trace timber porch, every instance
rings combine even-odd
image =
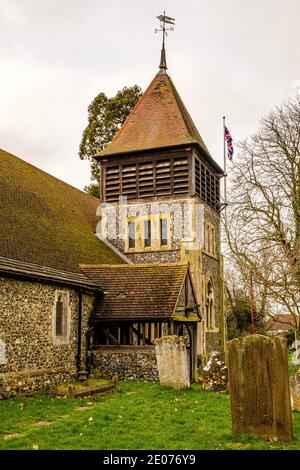
[[[143,362],[142,355],[154,353],[155,340],[163,336],[176,335],[185,337],[190,359],[189,366],[191,380],[196,380],[197,364],[197,324],[201,319],[198,312],[198,305],[188,264],[169,264],[166,265],[81,266],[82,271],[95,282],[100,282],[103,289],[103,295],[98,301],[93,315],[90,321],[89,348],[93,357],[97,356],[99,364],[103,364],[100,355],[105,354],[105,363],[109,362],[108,353],[115,359],[122,362],[125,356],[129,359],[128,354],[139,355],[139,360]]]

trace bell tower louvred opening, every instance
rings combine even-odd
[[[182,156],[150,159],[145,161],[132,162],[130,163],[121,162],[117,165],[108,163],[104,174],[105,190],[103,199],[107,202],[114,202],[119,200],[119,196],[125,196],[129,199],[134,199],[187,194],[189,189],[189,167],[188,156]]]

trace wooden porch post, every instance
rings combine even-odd
[[[197,382],[198,378],[197,373],[197,330],[197,323],[193,324],[192,325],[192,342],[191,349],[192,359],[193,369],[192,380],[193,382]]]

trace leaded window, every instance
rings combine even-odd
[[[168,244],[168,222],[167,218],[161,218],[160,221],[160,245],[163,246],[167,246]]]
[[[129,249],[134,249],[135,247],[135,222],[133,221],[129,221],[128,224],[128,245]]]

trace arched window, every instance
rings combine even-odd
[[[55,299],[53,311],[53,341],[55,345],[66,344],[69,342],[70,328],[70,318],[69,297],[69,293],[66,291],[56,291],[55,295]]]
[[[214,226],[210,223],[206,221],[204,225],[204,250],[206,253],[215,257],[217,256],[216,235],[216,230]]]
[[[62,300],[62,296],[60,294],[56,302],[56,313],[55,332],[56,336],[63,336],[64,334],[64,304]]]
[[[214,295],[213,282],[211,278],[212,277],[210,277],[207,284],[206,301],[206,328],[210,330],[215,328],[215,308]]]

